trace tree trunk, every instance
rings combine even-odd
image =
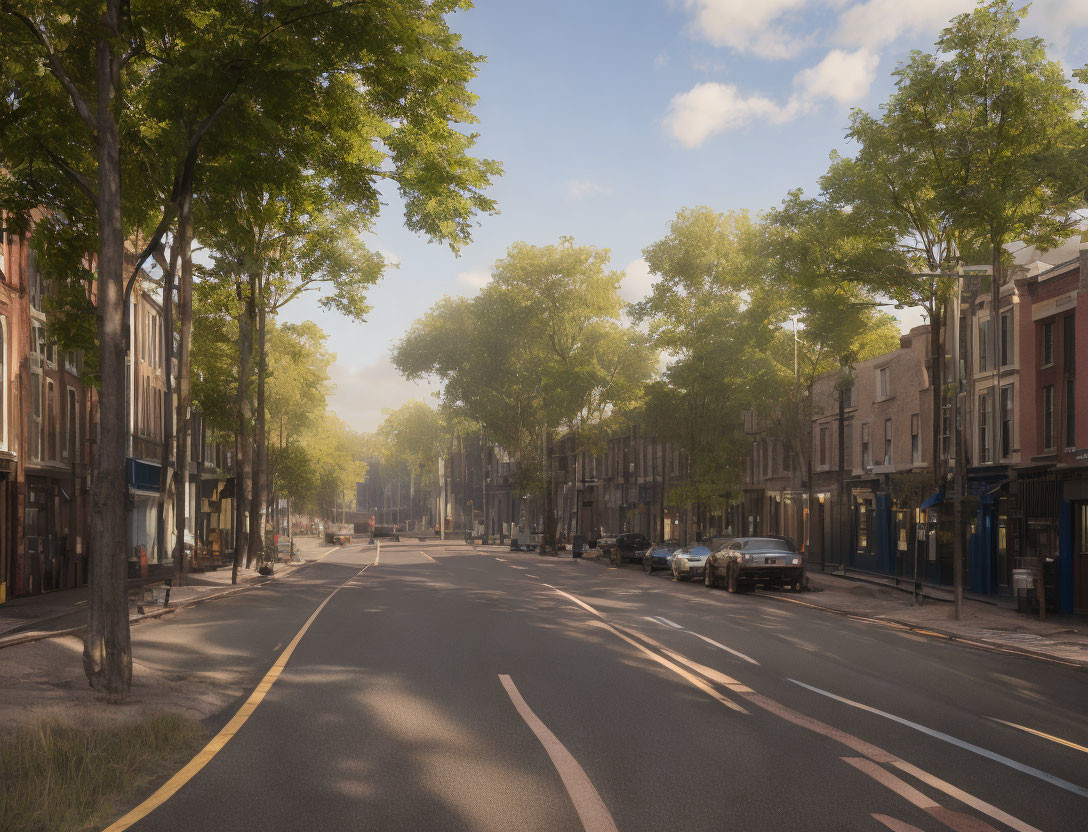
[[[126,414],[122,198],[121,187],[120,138],[113,112],[113,79],[117,60],[112,51],[113,38],[120,28],[120,0],[109,0],[96,50],[98,198],[99,247],[96,321],[99,341],[100,403],[100,430],[92,499],[90,601],[83,655],[85,673],[91,686],[106,692],[108,702],[121,702],[130,685],[132,668],[126,580],[126,479],[125,472],[127,419]]]
[[[553,472],[554,442],[550,432],[546,430],[544,435],[545,455],[545,501],[544,512],[545,524],[542,537],[542,551],[556,553],[556,530],[557,520],[555,508],[555,480]]]
[[[481,503],[482,509],[482,543],[487,544],[490,528],[488,516],[488,493],[487,489],[488,481],[488,457],[486,437],[486,428],[481,427],[481,473],[482,495]]]
[[[256,293],[255,288],[256,274],[249,277],[249,293],[245,299],[239,321],[238,430],[238,452],[239,474],[236,480],[236,498],[239,504],[239,524],[236,536],[234,574],[235,583],[243,556],[249,552],[250,509],[252,497],[252,444],[249,437],[252,408],[249,393],[254,327]]]
[[[256,407],[254,412],[253,475],[251,513],[252,523],[249,544],[249,561],[260,560],[264,543],[265,516],[267,511],[266,488],[267,455],[265,407],[265,394],[267,370],[266,339],[266,318],[264,294],[264,282],[262,278],[257,285],[256,327],[257,331],[257,374]]]
[[[157,535],[161,556],[166,554],[166,521],[165,516],[168,491],[171,484],[170,470],[171,450],[170,443],[173,432],[173,375],[172,371],[174,319],[173,314],[173,296],[180,244],[180,232],[171,247],[170,260],[164,272],[163,299],[163,355],[165,379],[165,402],[163,410],[163,422],[162,445],[160,460],[160,488],[157,519]]]
[[[180,335],[178,362],[178,377],[175,457],[177,469],[177,485],[175,489],[175,520],[177,533],[174,561],[178,584],[183,584],[187,567],[185,553],[185,534],[188,518],[186,508],[190,487],[189,476],[189,450],[190,354],[192,319],[192,282],[193,278],[191,250],[192,232],[191,194],[183,197],[179,217],[179,226],[182,230],[180,256],[181,261],[178,284],[178,296]],[[195,500],[190,509],[195,512],[197,506]]]

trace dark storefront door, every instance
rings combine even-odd
[[[1074,603],[1074,609],[1078,611],[1088,610],[1088,502],[1076,502],[1074,506]]]

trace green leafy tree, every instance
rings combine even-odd
[[[97,367],[100,396],[99,454],[93,496],[92,539],[101,555],[92,559],[91,594],[84,660],[88,679],[114,702],[123,698],[131,679],[124,559],[125,358],[124,331],[126,288],[174,222],[178,236],[191,240],[190,194],[199,177],[200,143],[236,108],[244,112],[278,100],[307,101],[337,77],[345,77],[368,115],[369,134],[390,165],[371,170],[371,181],[394,179],[405,200],[407,225],[436,239],[466,240],[475,214],[494,207],[482,192],[499,168],[469,155],[475,137],[456,126],[471,121],[472,94],[466,90],[479,58],[461,47],[446,18],[465,5],[457,0],[360,3],[331,0],[272,0],[262,3],[126,3],[116,0],[71,3],[4,0],[0,5],[0,163],[3,206],[22,219],[42,207],[73,227],[60,233],[89,243],[74,265],[94,251]],[[135,266],[126,278],[125,240],[140,240]],[[183,258],[179,298],[184,329],[188,289]],[[185,401],[187,376],[183,351],[179,395]],[[154,118],[156,107],[178,106],[163,118]]]

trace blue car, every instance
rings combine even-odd
[[[690,580],[694,578],[702,578],[710,551],[709,547],[702,544],[697,544],[677,549],[671,554],[670,563],[674,580]]]
[[[643,555],[642,560],[643,568],[648,574],[653,572],[657,569],[671,569],[671,554],[679,548],[679,541],[669,540],[649,547]]]

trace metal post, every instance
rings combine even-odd
[[[962,620],[963,576],[962,572],[963,540],[962,504],[961,499],[964,480],[964,446],[961,421],[961,410],[962,374],[960,368],[960,321],[962,313],[962,279],[957,281],[956,297],[953,320],[953,371],[955,378],[955,389],[953,399],[952,430],[954,438],[953,449],[955,463],[953,490],[953,575],[954,615],[956,620]]]

